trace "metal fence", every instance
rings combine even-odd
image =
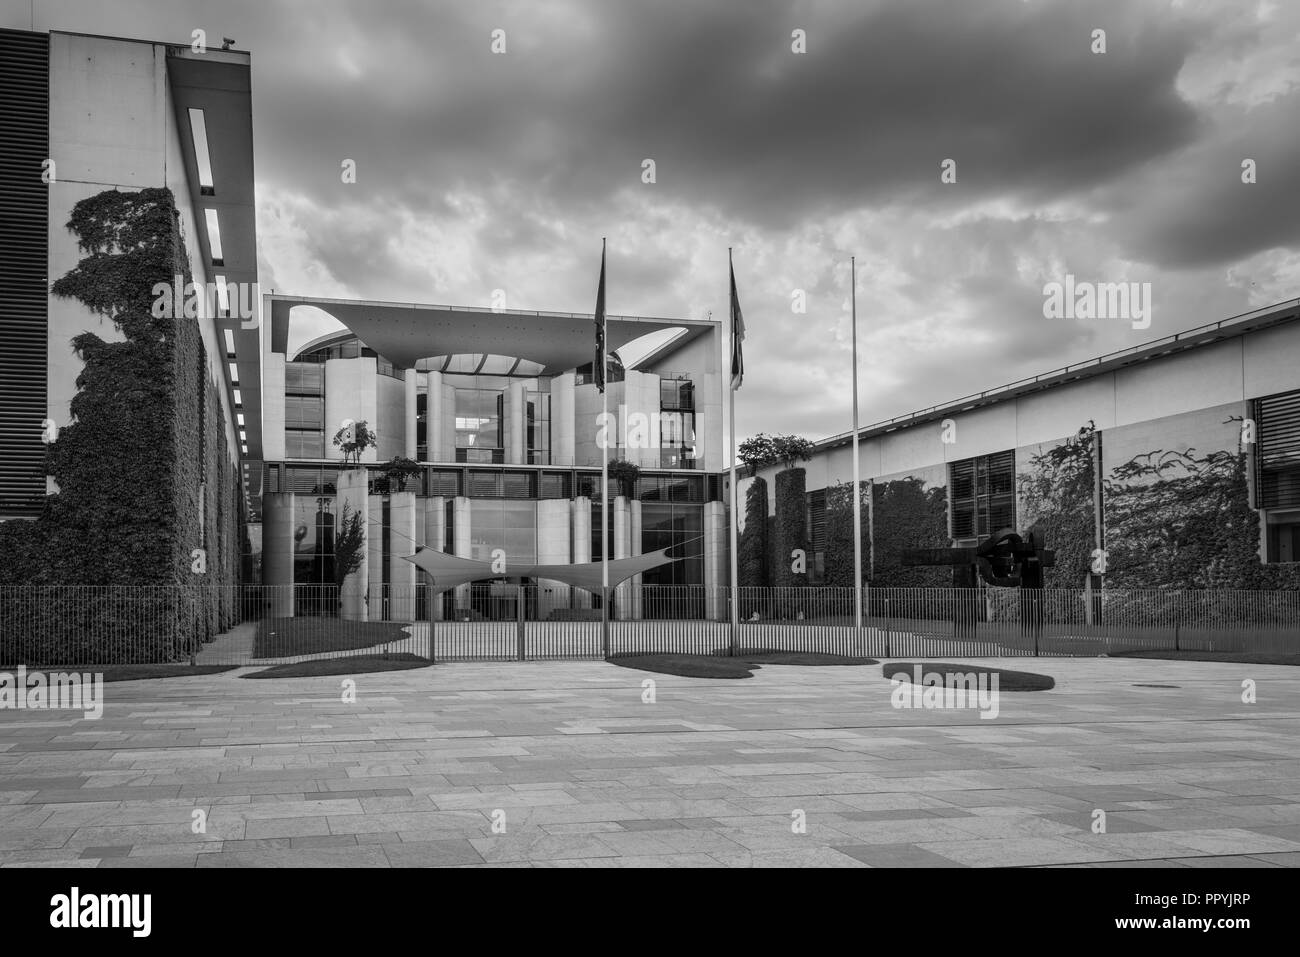
[[[1300,591],[1049,590],[918,588],[864,588],[861,626],[855,627],[853,589],[820,587],[737,589],[737,626],[731,627],[731,590],[698,586],[652,586],[629,582],[611,589],[608,645],[604,635],[600,595],[544,580],[535,584],[474,584],[435,594],[431,587],[372,586],[363,604],[365,620],[342,617],[339,590],[331,586],[252,586],[227,589],[152,587],[0,587],[0,665],[97,665],[150,663],[259,664],[353,655],[409,655],[441,661],[571,659],[661,653],[738,655],[766,651],[817,652],[869,658],[1093,655],[1166,650],[1300,654]],[[195,627],[203,609],[220,608],[231,626],[217,635]]]

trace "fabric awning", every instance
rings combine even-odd
[[[509,578],[541,578],[553,580],[599,594],[603,579],[601,562],[549,565],[512,565],[506,574],[493,571],[492,563],[463,558],[423,547],[415,555],[404,557],[430,576],[435,593],[475,581]],[[668,548],[654,552],[608,562],[610,587],[634,576],[678,559],[668,556]]]

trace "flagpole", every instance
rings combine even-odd
[[[861,506],[859,460],[859,435],[857,335],[856,312],[856,276],[855,257],[851,257],[851,316],[853,415],[852,468],[854,576],[855,637],[860,638],[862,625],[862,567],[861,544]]]
[[[608,557],[609,553],[608,530],[608,456],[609,434],[607,429],[602,447],[602,465],[600,490],[602,527],[601,543],[602,553],[602,644],[603,656],[608,660],[610,653],[610,627],[609,604],[610,598]],[[601,428],[608,428],[608,409],[607,352],[607,304],[605,304],[605,313],[602,317],[602,347],[599,359],[602,368],[599,373],[604,386],[601,391],[602,397],[602,407]],[[602,280],[605,280],[605,238],[602,236]]]
[[[733,366],[736,346],[735,339],[735,305],[732,301],[732,284],[734,280],[734,268],[732,264],[732,250],[729,246],[729,282],[728,295],[730,320],[729,333],[730,358],[728,362],[730,465],[729,483],[730,489],[729,545],[730,571],[730,649],[733,657],[738,653],[738,548],[737,544],[738,500],[736,468],[735,386]]]

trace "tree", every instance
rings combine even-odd
[[[376,447],[377,439],[375,434],[368,426],[367,421],[354,422],[348,419],[333,437],[333,445],[342,451],[345,465],[350,461],[354,464],[360,464],[361,455],[368,449]]]
[[[401,456],[393,456],[395,457],[383,466],[382,471],[384,486],[382,491],[397,492],[404,491],[407,481],[418,477],[422,470],[418,463],[408,458]]]
[[[608,463],[608,474],[610,478],[618,482],[622,494],[630,499],[634,497],[636,484],[640,477],[641,471],[637,465],[626,460],[618,459]]]
[[[756,475],[759,470],[775,464],[778,460],[773,444],[773,439],[762,432],[740,443],[738,457],[748,468],[751,476]]]
[[[347,577],[360,569],[366,546],[362,513],[358,511],[349,515],[349,506],[345,500],[340,518],[339,530],[335,538],[335,549],[334,562],[336,583],[341,587]]]
[[[799,462],[810,459],[815,447],[811,441],[795,435],[786,435],[772,437],[772,450],[776,460],[782,463],[787,470],[795,468]]]

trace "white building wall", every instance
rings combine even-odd
[[[1238,415],[1244,400],[1300,389],[1300,323],[1293,322],[1178,353],[1138,363],[1103,374],[969,411],[949,413],[955,427],[955,443],[942,443],[943,422],[936,419],[863,440],[859,448],[862,480],[926,471],[933,466],[984,454],[1057,442],[1071,436],[1090,421],[1102,432],[1168,419],[1164,428],[1181,430],[1169,436],[1169,442],[1205,440],[1204,426],[1228,406]],[[852,480],[851,450],[848,444],[819,452],[805,465],[809,491]],[[776,468],[763,471],[771,487]],[[739,488],[743,499],[748,480]]]
[[[263,359],[262,426],[264,458],[268,461],[277,461],[286,458],[285,411],[285,355],[277,353],[267,353]],[[325,439],[327,447],[333,436],[333,431],[329,431],[327,419]]]
[[[376,418],[369,420],[375,424],[377,436],[376,461],[386,462],[397,456],[406,455],[406,390],[404,381],[385,375],[378,375],[371,388],[376,397]]]
[[[329,458],[341,455],[331,444],[333,437],[345,420],[364,421],[377,428],[379,423],[376,382],[377,364],[375,357],[361,357],[353,359],[328,359],[325,364],[325,429],[326,454]],[[371,447],[361,456],[362,463],[371,463],[379,461],[377,449]],[[384,435],[380,431],[380,442]]]
[[[213,278],[199,254],[198,217],[192,205],[166,69],[166,46],[149,43],[55,32],[50,34],[50,153],[55,162],[55,181],[49,186],[49,234],[48,273],[51,282],[69,272],[83,257],[66,225],[76,202],[112,188],[128,191],[167,186],[174,194],[194,283],[204,285]],[[113,326],[74,300],[50,296],[48,310],[47,415],[62,427],[71,420],[70,405],[82,365],[68,344],[73,337],[89,330],[108,342],[124,339]],[[228,450],[233,463],[240,452],[234,414],[225,385],[225,343],[219,327],[206,312],[198,321],[208,360],[210,380],[217,384],[226,424]]]

